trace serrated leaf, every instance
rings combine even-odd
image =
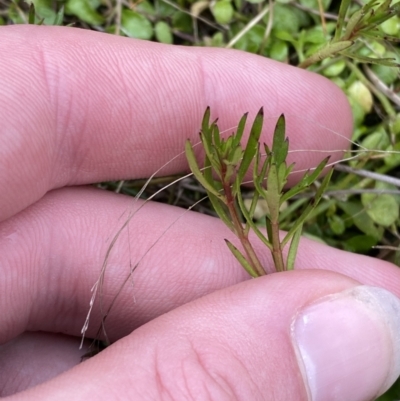
[[[231,251],[235,257],[247,272],[248,274],[254,278],[260,277],[257,273],[252,267],[247,260],[241,253],[229,240],[225,239],[225,241],[228,247]]]

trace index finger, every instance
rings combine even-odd
[[[334,84],[320,76],[257,56],[233,50],[169,46],[70,28],[33,26],[1,27],[0,52],[9,56],[0,60],[0,75],[2,79],[2,95],[0,99],[0,191],[8,196],[1,199],[0,220],[7,218],[40,198],[50,189],[64,186],[90,183],[104,180],[146,177],[183,150],[184,141],[188,138],[196,139],[202,115],[207,105],[221,120],[221,129],[233,127],[244,112],[249,111],[251,120],[259,108],[264,105],[265,116],[274,117],[265,122],[264,141],[270,134],[277,117],[286,112],[288,119],[287,133],[291,140],[291,149],[306,148],[325,150],[344,147],[351,131],[352,119],[346,98]],[[319,154],[299,153],[296,157],[297,168],[309,168],[322,158]],[[187,167],[183,156],[163,170],[163,175],[180,171]],[[320,122],[327,129],[321,130],[315,122]]]

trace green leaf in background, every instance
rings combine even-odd
[[[303,23],[302,19],[297,11],[291,7],[284,5],[280,4],[276,4],[273,11],[274,15],[273,22],[273,29],[276,30],[284,31],[290,34],[296,34],[299,30]]]
[[[43,23],[46,25],[52,25],[54,22],[56,18],[56,13],[54,10],[54,8],[52,0],[32,0],[31,4],[33,4],[35,9],[36,19],[36,24],[38,17],[41,21],[43,18]]]
[[[389,145],[387,149],[385,149],[389,152],[385,155],[384,160],[386,166],[389,166],[393,168],[399,166],[400,166],[400,142],[398,142],[393,146],[394,145]]]
[[[376,238],[366,235],[358,235],[349,239],[344,242],[344,247],[346,251],[352,252],[365,253],[371,250],[373,246],[375,246],[377,242]]]
[[[327,65],[327,67],[323,69],[323,74],[328,77],[334,77],[339,75],[343,72],[346,67],[346,62],[343,60],[338,60],[333,63],[332,64],[332,60],[326,59],[324,60],[323,60],[321,64],[323,65]]]
[[[73,15],[85,22],[92,25],[98,25],[103,24],[104,20],[103,16],[96,11],[100,4],[96,1],[86,0],[68,0],[65,5],[65,14]]]
[[[389,227],[391,225],[396,222],[399,217],[399,205],[393,195],[387,194],[372,194],[366,193],[361,195],[362,203],[366,209],[367,214],[370,216],[373,221],[385,227]]]
[[[370,91],[366,86],[365,84],[359,81],[354,81],[348,89],[348,95],[353,99],[360,104],[363,109],[365,113],[369,113],[371,110],[373,104],[373,100],[372,95]]]
[[[370,134],[361,142],[361,144],[364,148],[374,150],[386,150],[389,145],[390,145],[390,141],[388,135],[383,127],[379,127],[377,131]]]
[[[173,28],[182,32],[189,33],[191,33],[193,28],[193,24],[191,16],[186,13],[181,12],[177,11],[179,12],[175,12],[172,16],[172,24]]]
[[[154,5],[157,15],[164,18],[173,16],[177,11],[177,8],[172,6],[164,1],[162,0],[154,0]]]
[[[156,23],[155,28],[155,35],[157,40],[162,43],[168,44],[172,44],[173,42],[173,38],[170,27],[167,23],[163,21],[160,21]]]
[[[121,22],[121,29],[123,33],[130,37],[140,39],[149,40],[153,35],[153,28],[151,22],[147,18],[140,14],[131,10],[125,9],[122,11]]]
[[[380,227],[376,227],[373,220],[371,218],[367,213],[363,205],[358,202],[350,201],[344,202],[338,202],[337,205],[348,215],[345,219],[351,219],[356,227],[365,234],[374,238],[377,240],[380,240],[383,231]]]
[[[399,37],[400,33],[400,18],[396,16],[382,23],[381,28],[385,34]]]
[[[220,0],[215,3],[215,4],[211,9],[212,12],[216,21],[220,24],[226,24],[230,22],[233,16],[234,10],[232,4],[230,0]]]
[[[141,14],[147,16],[155,16],[156,14],[153,4],[146,0],[145,0],[137,3],[134,10]]]
[[[345,228],[345,223],[342,218],[335,214],[336,215],[333,215],[328,219],[329,225],[331,229],[335,235],[341,235],[345,232],[346,226]]]
[[[399,70],[396,68],[380,65],[375,64],[371,66],[371,68],[376,75],[387,85],[391,85],[395,82],[399,75]],[[395,58],[396,62],[400,63],[400,56],[393,52],[385,52],[384,56],[386,57]]]
[[[319,8],[319,1],[317,0],[299,0],[300,4],[311,9],[318,10]],[[331,0],[323,0],[321,1],[323,9],[326,10],[328,9],[331,3]]]
[[[275,39],[269,49],[269,57],[275,60],[283,62],[286,62],[288,58],[289,54],[289,48],[287,43],[278,39]]]

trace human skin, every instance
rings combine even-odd
[[[173,47],[69,28],[16,26],[0,28],[0,65],[1,94],[0,101],[0,275],[0,343],[0,391],[15,400],[36,399],[124,399],[307,400],[307,386],[293,343],[291,328],[295,314],[322,298],[364,284],[385,288],[400,297],[400,276],[397,268],[386,262],[340,251],[305,239],[301,240],[295,271],[250,280],[226,247],[222,239],[233,237],[219,220],[191,212],[181,217],[181,210],[161,204],[148,204],[135,215],[129,234],[120,237],[109,259],[103,299],[107,306],[128,274],[130,261],[137,261],[161,235],[165,234],[133,274],[134,285],[126,285],[106,322],[107,335],[113,344],[103,352],[80,365],[79,335],[89,307],[90,289],[97,280],[110,240],[121,224],[121,215],[132,206],[132,199],[83,185],[108,180],[147,177],[182,151],[186,138],[196,141],[200,120],[207,105],[220,120],[222,129],[234,127],[243,113],[249,111],[251,120],[262,105],[267,117],[262,140],[268,142],[276,117],[285,112],[288,123],[287,132],[292,149],[332,150],[332,161],[340,159],[340,153],[333,150],[346,149],[352,128],[351,112],[345,97],[337,87],[318,75],[249,54],[218,49]],[[319,152],[299,152],[292,156],[298,170],[315,166],[322,158]],[[86,336],[94,338],[101,320],[101,309],[96,302]],[[183,156],[170,163],[161,174],[171,174],[188,170]],[[272,261],[258,243],[258,250],[267,269],[272,271]]]

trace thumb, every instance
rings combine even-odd
[[[398,334],[400,327],[400,301],[388,291],[375,287],[363,286],[344,276],[325,271],[296,271],[272,275],[226,288],[187,304],[150,322],[114,344],[98,355],[45,384],[15,396],[19,400],[29,399],[54,400],[120,399],[129,400],[283,400],[324,400],[371,400],[383,393],[395,380],[400,372],[400,340]]]

